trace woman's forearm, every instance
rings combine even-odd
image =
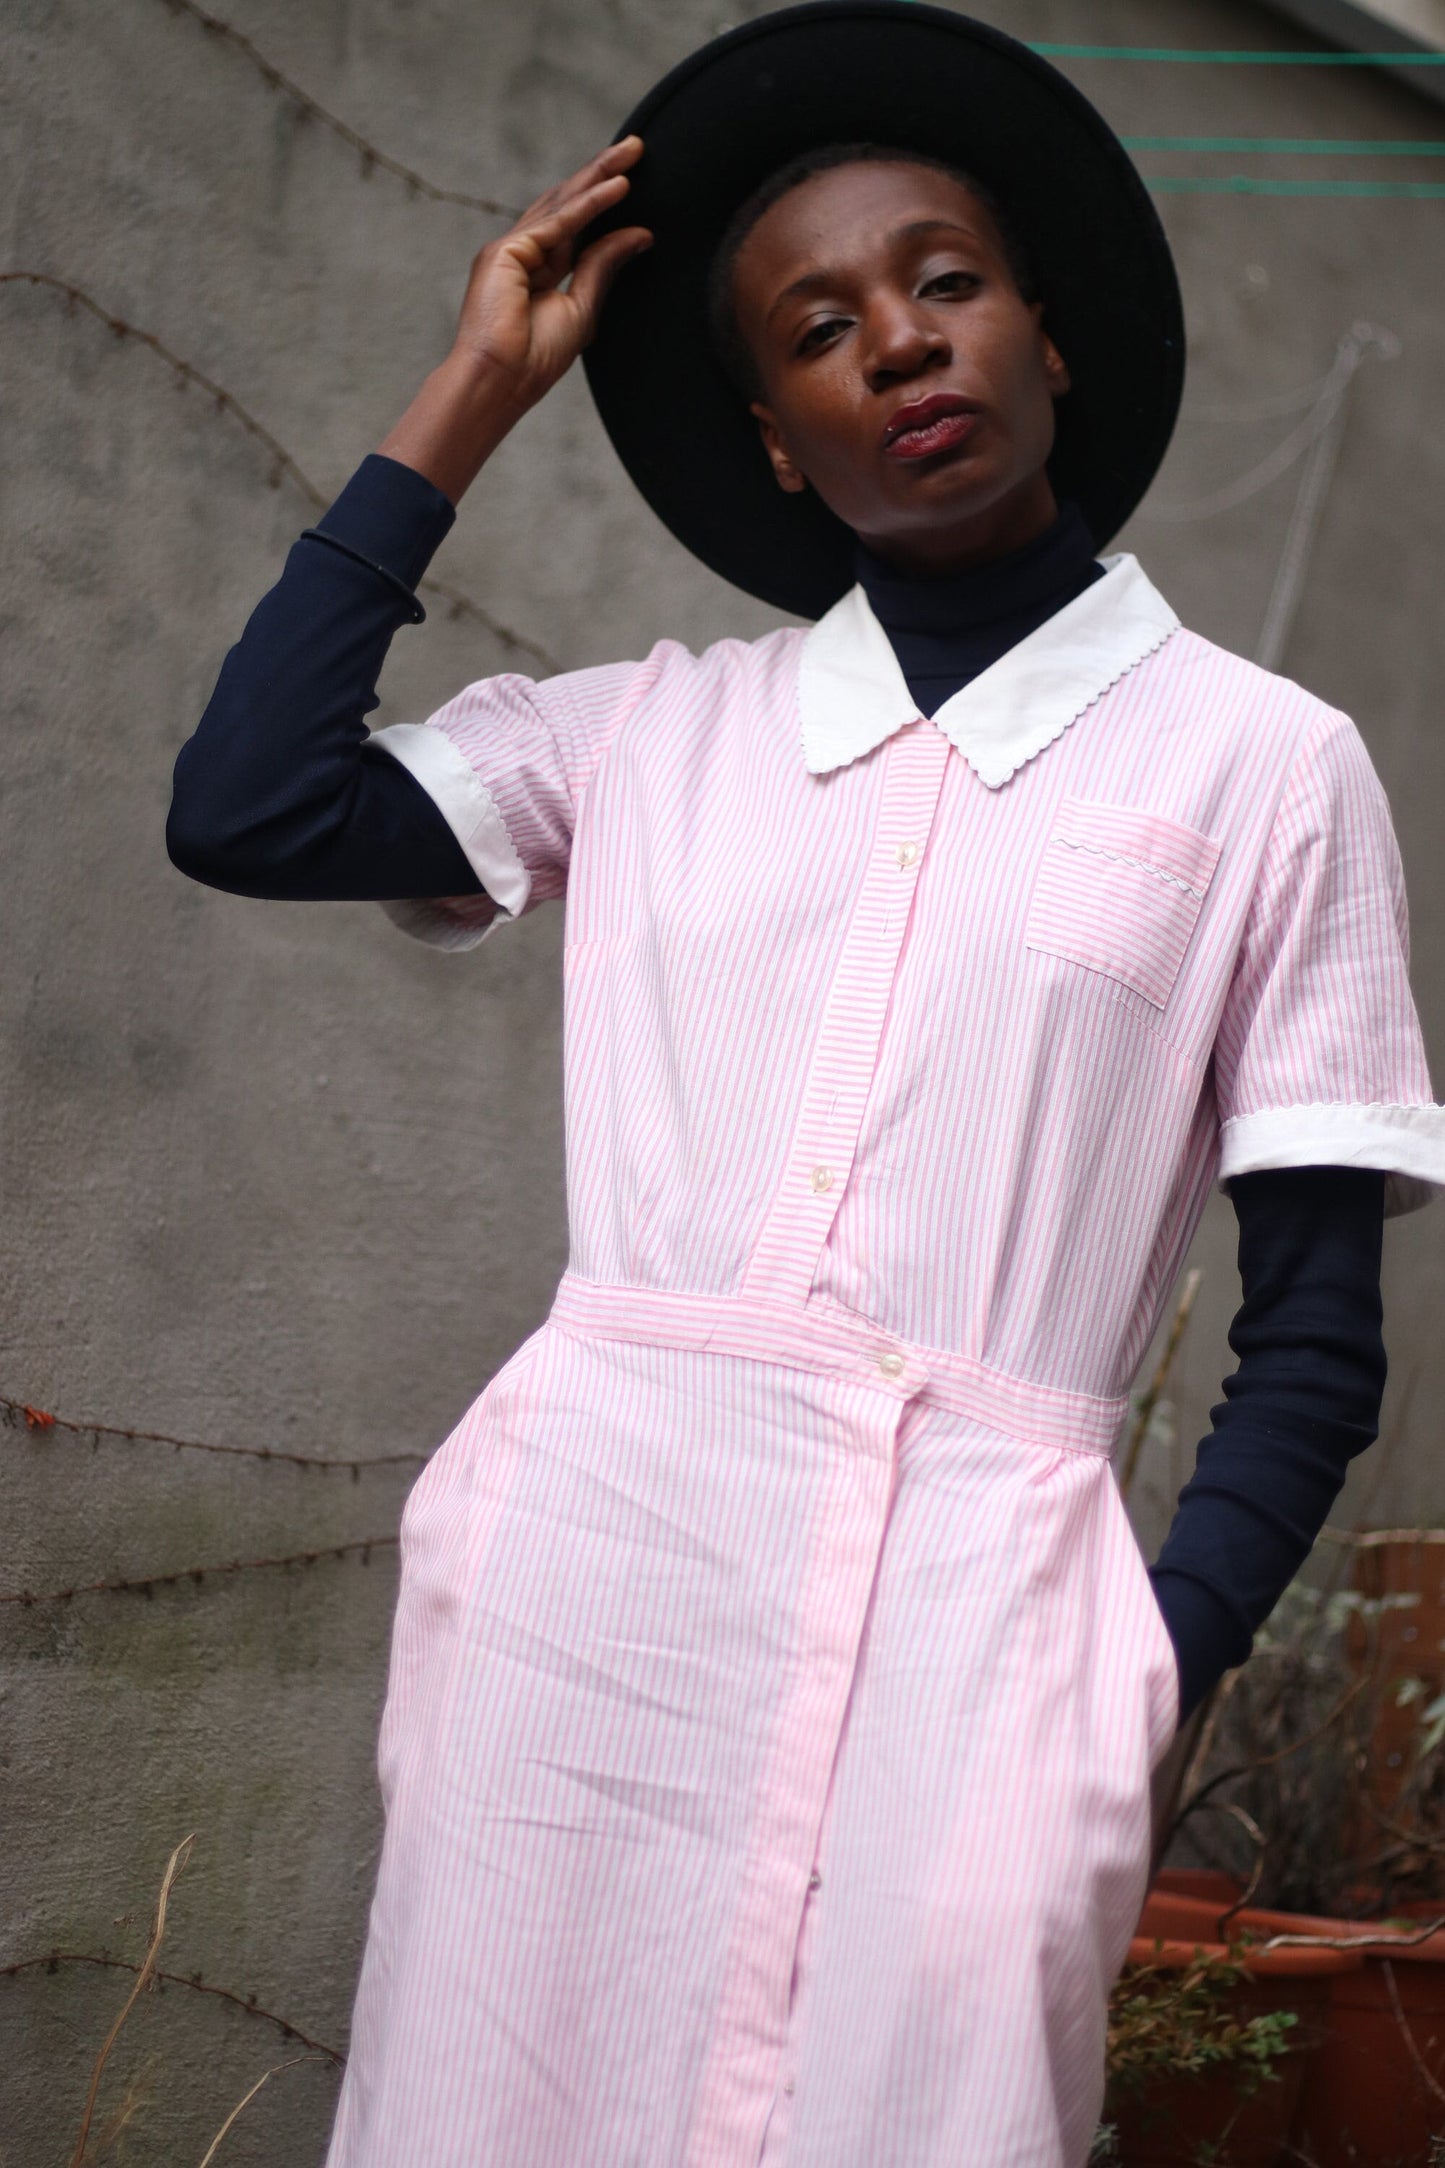
[[[485,463],[524,412],[505,377],[455,351],[427,378],[408,409],[378,447],[379,454],[406,465],[427,479],[456,506]]]
[[[317,537],[295,542],[278,583],[262,599],[226,660],[201,722],[177,759],[167,840],[172,862],[193,878],[234,893],[271,898],[397,898],[476,893],[481,885],[438,808],[405,768],[368,744],[365,718],[377,705],[376,684],[395,630],[417,614],[410,594],[454,519],[452,504],[420,471],[375,455],[365,463],[318,525]]]
[[[1376,1437],[1386,1366],[1381,1327],[1380,1269],[1384,1176],[1367,1169],[1304,1166],[1237,1176],[1230,1188],[1239,1222],[1239,1261],[1243,1298],[1229,1335],[1240,1366],[1228,1381],[1164,1545],[1149,1572],[1180,1663],[1182,1716],[1187,1716],[1223,1672],[1247,1659],[1253,1636],[1307,1556],[1346,1477],[1350,1460]]]

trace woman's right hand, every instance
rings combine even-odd
[[[455,502],[502,438],[554,385],[593,337],[608,289],[622,265],[652,244],[652,233],[640,225],[618,229],[591,242],[574,262],[576,237],[592,219],[622,199],[630,185],[626,174],[643,150],[642,139],[634,134],[609,147],[533,201],[508,232],[484,245],[474,260],[452,349],[378,450],[420,471]]]
[[[510,231],[485,245],[474,260],[452,351],[499,375],[512,389],[520,412],[546,395],[594,336],[605,295],[621,266],[651,244],[652,234],[641,226],[624,227],[593,241],[574,264],[575,239],[591,220],[620,200],[628,191],[627,171],[642,153],[642,139],[634,134],[607,148],[568,178],[545,191],[521,215]]]

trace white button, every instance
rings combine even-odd
[[[897,1378],[904,1370],[904,1358],[896,1352],[888,1351],[879,1355],[877,1359],[878,1369],[883,1376],[890,1378]]]
[[[815,1868],[810,1875],[808,1886],[810,1890],[815,1891],[821,1886],[821,1876],[818,1870]]]
[[[833,1185],[835,1177],[832,1169],[825,1165],[819,1165],[814,1167],[809,1178],[813,1191],[820,1194],[830,1189]]]
[[[895,855],[898,866],[903,870],[915,864],[919,856],[919,848],[916,842],[906,841],[898,846]]]
[[[784,2084],[783,2090],[786,2095],[791,2096],[795,2093],[795,2081],[790,2077]]]

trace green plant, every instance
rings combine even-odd
[[[1128,1969],[1116,1983],[1110,1998],[1107,2055],[1108,2088],[1115,2099],[1143,2093],[1158,2077],[1206,2076],[1226,2067],[1233,2070],[1241,2097],[1247,2098],[1264,2082],[1277,2076],[1277,2064],[1290,2045],[1288,2035],[1298,2020],[1294,2011],[1276,2010],[1243,2017],[1237,2008],[1236,1993],[1249,1977],[1242,1958],[1199,1952],[1186,1966],[1147,1965]]]

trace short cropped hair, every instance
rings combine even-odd
[[[796,186],[818,174],[846,164],[864,162],[919,165],[947,174],[983,203],[995,221],[1012,276],[1023,298],[1031,303],[1038,298],[1037,285],[1029,258],[1006,212],[990,188],[961,165],[928,154],[868,141],[829,144],[797,155],[768,175],[734,212],[712,256],[707,274],[706,307],[709,333],[716,357],[733,385],[747,402],[761,398],[763,388],[756,362],[738,324],[733,289],[736,260],[745,238],[764,213]]]

